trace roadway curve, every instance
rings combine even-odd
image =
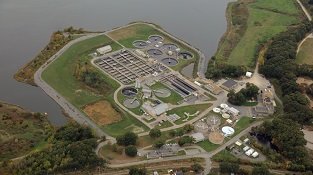
[[[96,36],[102,35],[105,33],[98,33],[96,34],[89,34],[85,36],[83,36],[70,42],[61,49],[54,55],[44,64],[38,69],[34,75],[34,81],[43,91],[60,105],[67,114],[80,124],[89,126],[90,128],[94,130],[95,134],[99,137],[106,136],[106,138],[111,140],[115,140],[116,139],[110,136],[106,133],[98,126],[81,112],[81,111],[71,104],[71,103],[55,90],[47,83],[42,79],[42,74],[48,66],[54,62],[61,55],[74,44],[82,41]]]

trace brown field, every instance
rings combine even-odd
[[[85,106],[83,110],[89,117],[99,125],[102,126],[102,125],[106,125],[120,121],[122,119],[120,113],[119,113],[113,108],[109,102],[103,100],[95,103],[90,104]]]
[[[138,29],[137,25],[131,25],[131,26],[123,28],[121,31],[121,29],[117,30],[114,31],[109,33],[108,36],[109,36],[115,40],[117,41],[119,40],[126,39],[130,36],[132,36],[136,35],[137,27]]]

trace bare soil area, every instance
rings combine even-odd
[[[90,104],[85,106],[83,110],[89,117],[99,125],[101,126],[111,124],[120,121],[122,118],[120,114],[115,110],[109,102],[103,100],[95,103]]]

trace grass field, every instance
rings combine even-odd
[[[217,53],[217,59],[223,61],[224,58],[222,58],[221,53],[231,50],[229,57],[226,62],[233,65],[243,65],[253,67],[255,63],[257,56],[256,54],[260,45],[260,44],[264,43],[279,33],[286,30],[288,26],[299,23],[302,16],[300,11],[295,4],[295,1],[291,0],[282,0],[278,1],[266,0],[257,0],[252,3],[246,3],[248,10],[248,16],[246,30],[241,37],[240,41],[235,45],[231,46],[233,48],[226,47],[227,42],[221,43],[219,49]]]
[[[300,64],[304,64],[313,65],[313,38],[308,38],[301,46],[299,51],[297,55],[296,62],[296,63]]]
[[[235,132],[233,136],[236,135],[242,131],[246,128],[253,122],[256,120],[254,119],[253,119],[250,117],[241,117],[237,123],[236,124],[234,130],[235,128]]]
[[[149,35],[159,35],[163,37],[164,39],[164,43],[173,43],[180,47],[182,51],[188,51],[192,53],[193,53],[194,57],[193,59],[187,60],[180,60],[178,64],[177,65],[172,67],[173,70],[180,71],[186,66],[190,64],[191,63],[196,62],[197,59],[198,61],[200,57],[197,52],[196,52],[192,49],[183,45],[178,41],[171,38],[166,34],[163,33],[151,26],[147,24],[135,24],[110,32],[108,35],[120,43],[124,46],[128,48],[134,48],[133,44],[132,43],[136,40],[148,40]],[[195,64],[196,68],[197,64]]]
[[[75,62],[89,62],[91,58],[87,55],[93,52],[97,48],[101,47],[101,46],[110,44],[115,51],[122,48],[106,36],[98,36],[80,42],[73,45],[66,51],[45,70],[42,75],[43,79],[51,86],[71,103],[78,108],[82,110],[83,106],[90,104],[103,99],[109,101],[113,106],[114,102],[113,95],[115,90],[119,87],[118,83],[110,78],[99,70],[91,66],[94,70],[98,72],[102,77],[109,88],[107,90],[105,94],[100,94],[96,93],[89,88],[87,88],[73,75],[75,70]],[[137,129],[140,128],[144,131],[149,129],[137,120],[128,114],[122,111],[123,119],[119,122],[112,124],[104,126],[103,129],[107,132],[113,136],[117,136],[126,132],[133,128]],[[130,126],[132,128],[124,129]]]
[[[197,105],[192,105],[180,107],[175,108],[167,112],[168,115],[172,114],[176,114],[181,117],[179,120],[175,121],[175,124],[181,124],[191,120],[197,116],[197,115],[193,116],[191,116],[187,119],[186,115],[183,113],[189,113],[191,115],[199,111],[198,115],[212,105],[213,104],[199,104]],[[185,120],[187,121],[182,121]]]
[[[158,138],[152,138],[148,135],[140,137],[138,139],[137,143],[138,147],[144,147],[152,145],[154,145],[152,144],[158,140],[162,140],[165,141],[169,139],[171,139],[173,138],[169,135],[170,131],[164,131],[166,132],[162,132],[161,136]]]
[[[222,151],[212,157],[213,160],[219,162],[223,161],[234,162],[238,161],[238,158],[237,158],[228,151],[226,150],[222,150]]]
[[[221,145],[218,145],[214,144],[207,140],[203,141],[196,144],[205,150],[205,151],[209,152],[214,150],[220,146]]]
[[[171,95],[168,97],[163,98],[159,97],[156,98],[158,98],[165,103],[169,103],[172,104],[177,105],[179,101],[183,100],[183,99],[178,93],[173,90],[169,88],[165,85],[159,82],[157,82],[151,86],[151,89],[154,90],[163,89],[167,89],[171,91]]]

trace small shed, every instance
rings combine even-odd
[[[102,47],[97,49],[97,52],[102,55],[107,53],[111,51],[112,51],[112,47],[109,45]]]
[[[253,74],[252,72],[246,72],[246,77],[251,78]]]

